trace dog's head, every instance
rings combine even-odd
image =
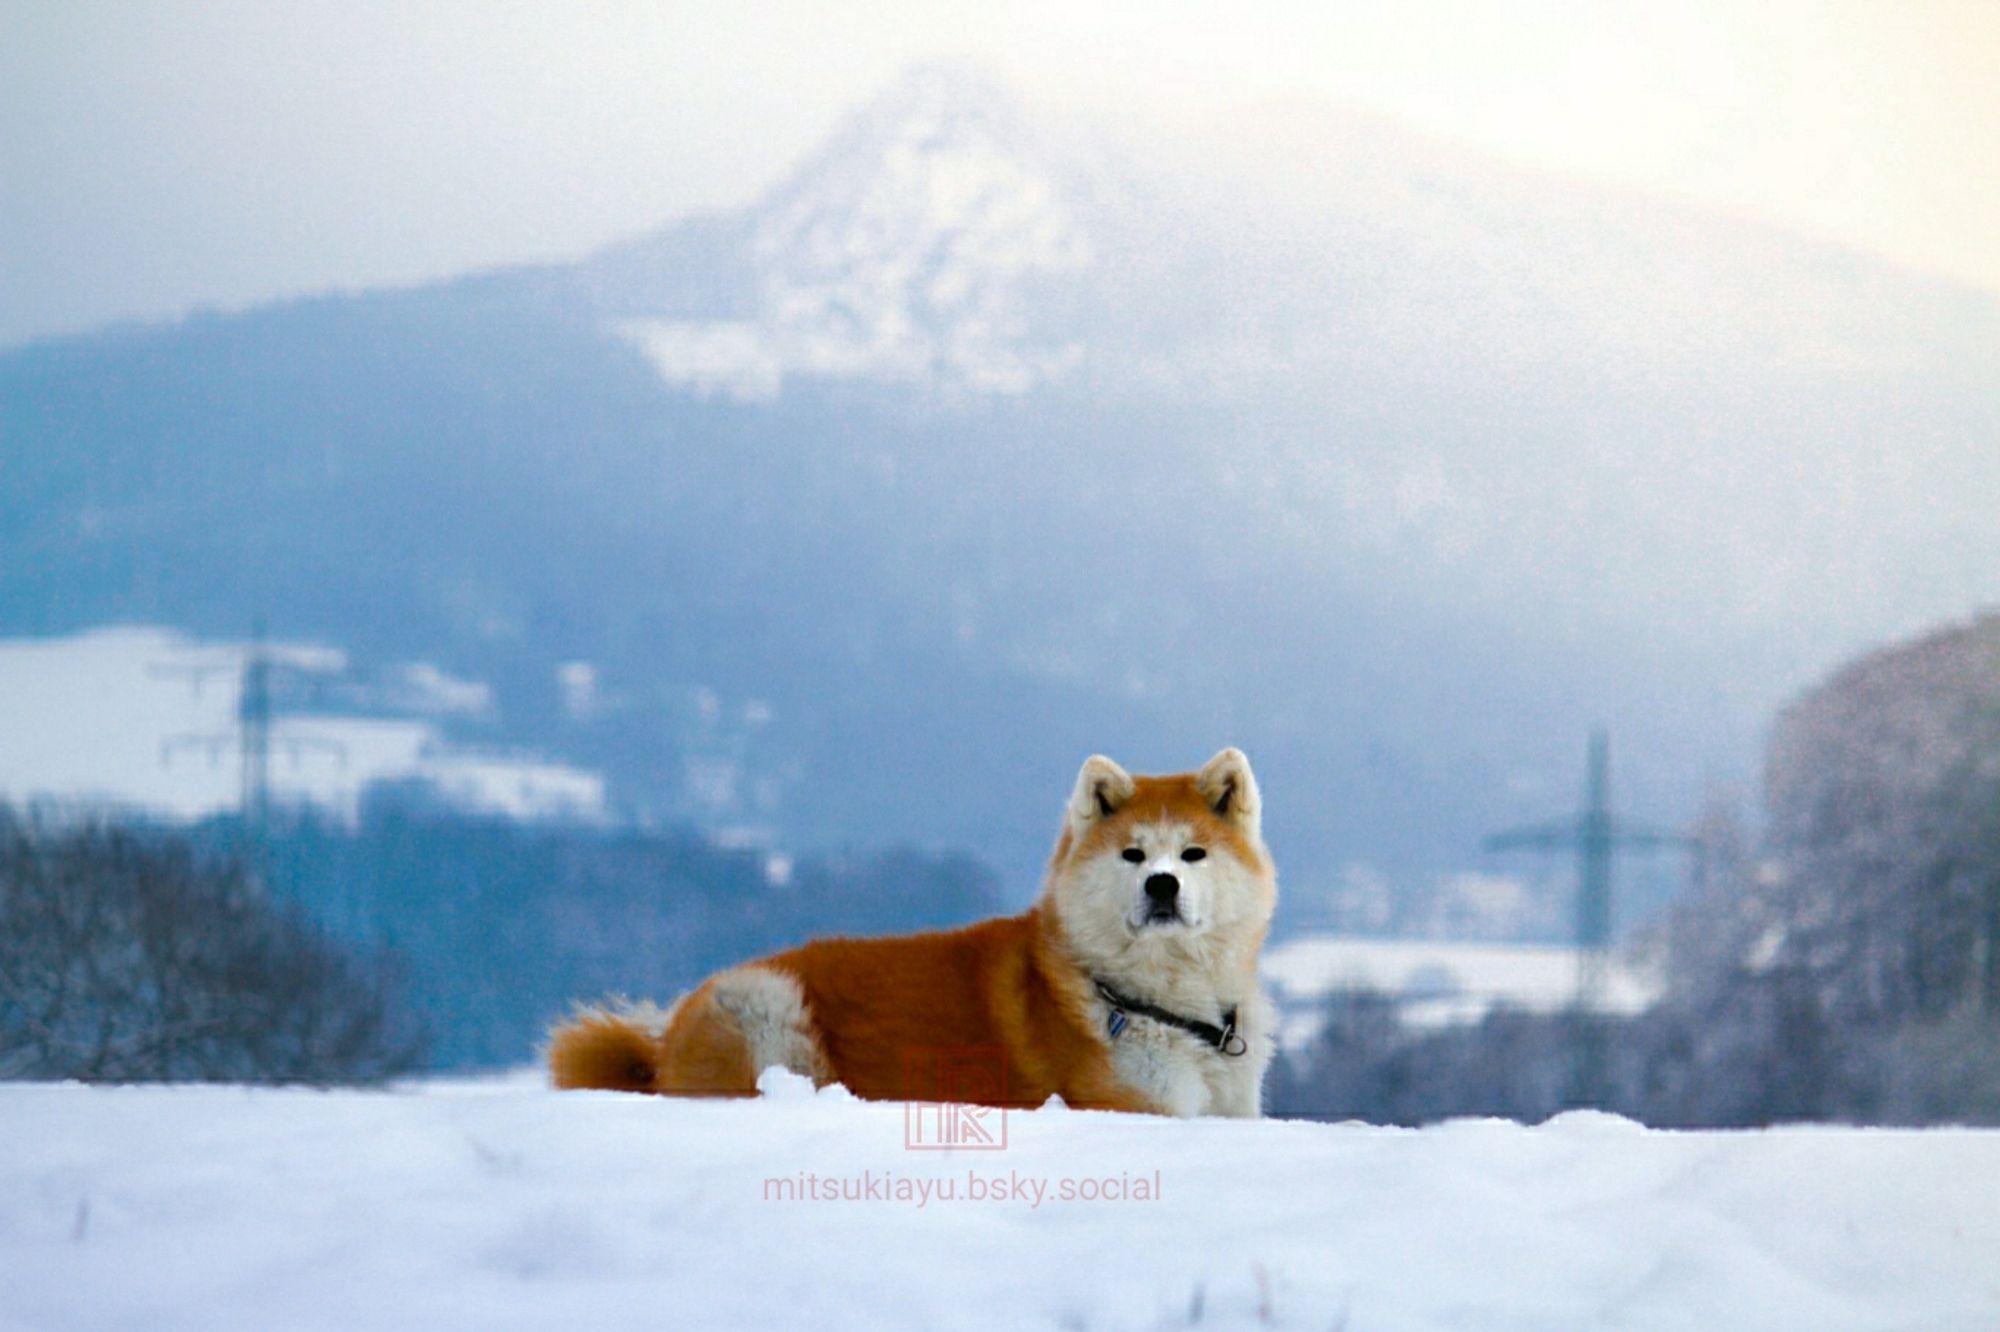
[[[1249,762],[1238,749],[1224,749],[1196,773],[1134,777],[1110,759],[1095,755],[1084,763],[1072,793],[1050,870],[1048,897],[1068,936],[1087,954],[1106,958],[1194,945],[1201,941],[1256,946],[1276,906],[1275,875],[1261,835],[1261,799]]]

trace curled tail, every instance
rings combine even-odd
[[[658,1091],[662,1054],[661,1041],[666,1016],[652,1009],[598,1007],[583,1009],[551,1033],[546,1058],[554,1087],[561,1089],[594,1089],[638,1092]]]
[[[665,1010],[650,1004],[612,1004],[582,1009],[551,1033],[547,1057],[555,1088],[619,1090],[685,1096],[754,1097],[762,1069],[780,1066],[824,1084],[833,1078],[829,1062],[805,1006],[804,994],[796,978],[754,963],[721,973]]]

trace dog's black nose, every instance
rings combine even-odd
[[[1179,884],[1176,876],[1166,873],[1155,873],[1146,879],[1144,889],[1150,903],[1157,908],[1173,907],[1177,895]]]

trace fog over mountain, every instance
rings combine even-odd
[[[0,634],[51,633],[127,619],[235,636],[261,611],[274,634],[336,643],[361,662],[423,661],[491,688],[492,706],[447,727],[457,741],[522,746],[605,773],[614,810],[811,845],[905,840],[976,850],[1026,894],[1077,762],[1099,749],[1138,769],[1184,768],[1235,742],[1258,761],[1281,867],[1305,915],[1356,877],[1417,891],[1478,864],[1480,833],[1573,805],[1586,726],[1614,729],[1620,801],[1656,822],[1691,813],[1704,782],[1749,774],[1769,710],[1848,650],[2000,597],[2000,301],[1780,233],[1501,165],[1341,110],[1299,106],[1186,125],[1053,121],[964,69],[929,69],[888,90],[764,197],[737,212],[683,219],[572,264],[492,272],[422,289],[334,296],[36,345],[0,358]]]

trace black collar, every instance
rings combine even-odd
[[[1114,1037],[1122,1029],[1126,1014],[1142,1016],[1193,1034],[1210,1047],[1227,1056],[1240,1056],[1247,1052],[1247,1043],[1237,1028],[1238,1007],[1233,1005],[1224,1012],[1221,1026],[1184,1017],[1120,993],[1104,980],[1092,978],[1097,992],[1112,1007],[1111,1032]]]

